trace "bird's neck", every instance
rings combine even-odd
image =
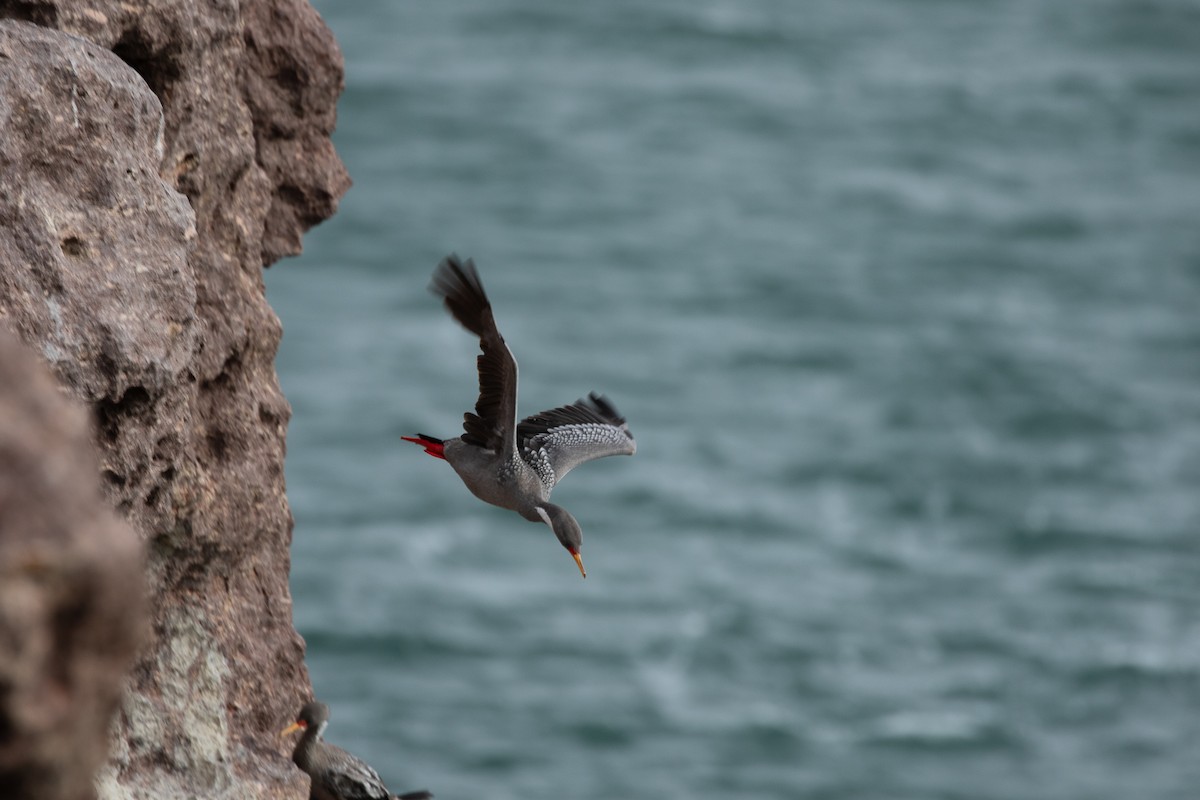
[[[312,763],[313,759],[321,744],[322,733],[326,725],[322,724],[314,728],[307,729],[294,749],[292,757],[294,762],[303,769]]]

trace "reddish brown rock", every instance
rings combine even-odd
[[[284,435],[289,412],[273,371],[280,324],[264,299],[262,268],[281,255],[298,252],[302,231],[332,213],[349,180],[328,139],[342,82],[340,53],[320,18],[301,0],[0,0],[0,15],[39,23],[0,22],[0,317],[46,357],[67,389],[93,408],[106,495],[146,541],[153,626],[113,731],[114,754],[99,780],[100,797],[284,798],[304,796],[306,782],[280,751],[275,735],[310,689],[287,586],[291,524],[283,483]]]
[[[109,721],[117,706],[126,673],[144,631],[141,546],[136,534],[113,514],[102,494],[86,410],[63,394],[48,369],[9,332],[0,328],[0,643],[0,797],[48,800],[81,800],[91,796],[93,773],[106,756]]]

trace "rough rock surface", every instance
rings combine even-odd
[[[9,332],[0,328],[0,643],[0,797],[76,800],[90,796],[93,774],[107,753],[107,731],[143,630],[141,543],[134,532],[114,515],[102,495],[88,417],[84,409],[62,393],[48,369]]]
[[[278,388],[273,362],[281,329],[265,300],[261,269],[282,255],[298,252],[302,231],[331,214],[349,181],[329,142],[342,77],[340,52],[318,15],[301,0],[0,0],[0,24],[0,318],[50,361],[63,385],[93,408],[106,495],[145,540],[152,614],[148,643],[135,665],[112,735],[113,753],[97,784],[101,798],[300,798],[308,781],[290,764],[276,735],[310,691],[301,642],[293,627],[287,582],[291,523],[283,481],[284,436],[289,409]]]

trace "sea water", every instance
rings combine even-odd
[[[286,475],[296,521],[291,589],[316,693],[334,709],[327,737],[373,763],[395,792],[427,786],[442,799],[680,799],[1197,798],[1200,787],[1200,6],[1186,0],[845,0],[391,1],[316,2],[346,54],[346,84],[335,142],[355,181],[337,216],[305,237],[305,254],[269,270],[269,298],[285,325],[278,370],[292,408]],[[448,466],[398,438],[411,432],[454,437],[476,396],[475,342],[425,290],[434,265],[449,251],[475,258],[521,372],[520,410],[528,415],[600,390],[627,416],[639,452],[578,467],[553,495],[583,526],[586,582],[548,529],[473,499]]]

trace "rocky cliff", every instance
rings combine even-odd
[[[284,492],[283,463],[288,406],[279,390],[273,364],[281,328],[264,298],[262,268],[282,256],[299,252],[301,233],[332,213],[349,182],[329,140],[342,81],[340,52],[318,15],[303,0],[0,0],[0,189],[0,326],[9,328],[49,363],[66,391],[91,409],[104,491],[110,504],[141,534],[150,620],[111,734],[112,752],[96,783],[102,798],[301,798],[308,781],[291,766],[276,735],[310,691],[287,586],[291,520]]]

